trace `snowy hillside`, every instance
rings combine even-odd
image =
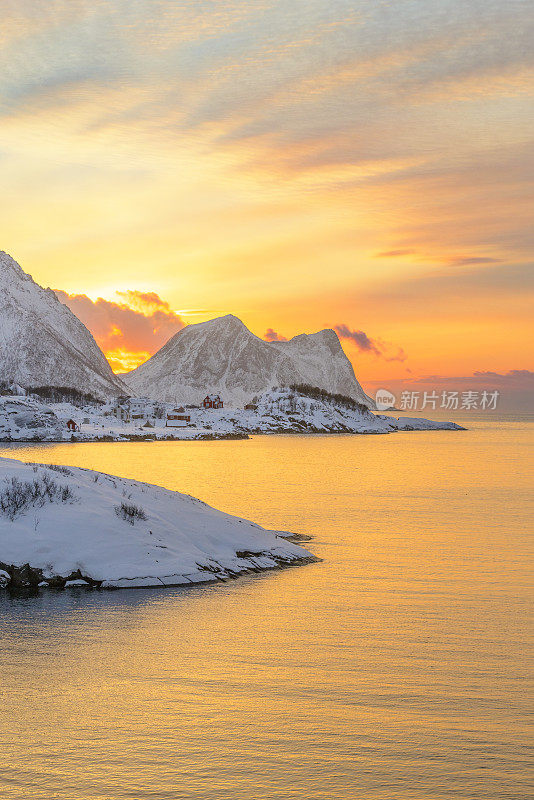
[[[256,336],[235,316],[229,315],[206,322],[188,326],[177,333],[149,360],[123,377],[135,395],[145,395],[157,399],[199,404],[206,394],[219,393],[226,405],[235,406],[245,405],[254,395],[267,391],[276,386],[304,383],[349,396],[371,407],[375,404],[363,391],[334,331],[326,330],[310,335],[299,335],[287,342],[266,342]]]
[[[29,441],[33,440],[46,441],[60,441],[63,437],[67,438],[66,426],[49,406],[36,399],[25,397],[0,397],[0,441]]]
[[[214,431],[225,432],[235,431],[251,434],[288,433],[330,433],[385,434],[400,431],[429,430],[464,430],[461,426],[451,422],[438,422],[420,418],[416,419],[397,418],[375,414],[356,402],[352,407],[335,401],[331,398],[308,396],[300,391],[289,388],[276,388],[255,398],[254,409],[233,409],[191,410],[191,421],[200,427],[209,425]]]
[[[26,388],[48,385],[62,387],[70,387],[101,397],[116,395],[127,391],[120,379],[115,376],[90,332],[70,310],[60,302],[51,290],[45,290],[33,281],[9,255],[0,251],[0,381],[14,382]]]
[[[268,531],[249,521],[220,512],[192,497],[151,485],[82,469],[25,464],[14,460],[0,459],[0,587],[38,585],[98,585],[104,587],[165,586],[212,582],[245,573],[316,560],[312,554],[288,539],[289,533]]]

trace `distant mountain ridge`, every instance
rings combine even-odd
[[[0,380],[15,383],[27,388],[42,386],[71,387],[82,392],[105,398],[127,392],[127,388],[119,377],[115,375],[92,335],[79,319],[64,305],[59,301],[52,290],[41,288],[8,253],[0,251]]]
[[[226,404],[237,406],[251,400],[254,396],[277,386],[288,386],[299,383],[312,385],[332,393],[346,395],[374,409],[374,402],[365,393],[356,378],[352,365],[342,349],[338,336],[333,330],[327,329],[314,334],[301,334],[285,342],[267,342],[256,336],[235,315],[227,315],[209,321],[188,326],[177,333],[150,359],[133,371],[121,376],[135,394],[170,401],[176,400],[182,403],[199,403],[206,394],[219,393]]]

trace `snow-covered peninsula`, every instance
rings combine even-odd
[[[84,469],[28,464],[9,459],[0,459],[0,587],[8,588],[88,586],[106,588],[187,585],[224,580],[248,573],[318,560],[310,552],[289,539],[300,538],[284,532],[269,531],[250,521],[221,512],[190,496],[155,486]]]

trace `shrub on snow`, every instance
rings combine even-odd
[[[18,515],[23,513],[32,506],[41,507],[48,503],[72,503],[77,499],[69,486],[61,486],[46,474],[40,478],[29,481],[22,481],[16,477],[6,478],[0,491],[0,513],[12,520]]]
[[[148,518],[143,509],[139,506],[129,503],[121,502],[121,504],[115,507],[115,511],[118,516],[132,525],[134,524],[135,520],[146,521]]]

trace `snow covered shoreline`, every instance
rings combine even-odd
[[[126,588],[154,586],[182,586],[223,581],[244,574],[317,561],[316,556],[294,542],[301,537],[284,532],[270,531],[250,521],[221,512],[192,497],[149,484],[79,468],[29,464],[0,458],[0,587],[14,589],[62,588],[76,586],[99,588]]]
[[[318,560],[287,533],[267,531],[251,522],[218,511],[193,498],[155,486],[79,468],[24,463],[0,458],[0,588],[61,588],[75,586],[114,588],[145,586],[181,586],[225,580],[243,574]],[[418,418],[395,418],[374,413],[349,398],[337,398],[312,389],[305,393],[282,387],[263,394],[243,409],[200,409],[192,406],[187,427],[168,429],[157,418],[147,427],[123,422],[99,404],[81,409],[68,403],[45,403],[32,396],[0,396],[0,441],[37,443],[100,442],[241,439],[260,434],[387,434],[397,432],[427,430],[464,430],[454,423],[434,422]]]
[[[305,395],[287,388],[272,390],[256,398],[256,402],[244,408],[205,409],[193,407],[187,409],[188,423],[178,428],[166,427],[164,419],[151,419],[148,427],[143,421],[127,423],[113,415],[107,406],[88,406],[82,409],[69,403],[46,403],[34,397],[0,396],[0,442],[45,442],[150,441],[155,440],[204,441],[248,438],[250,434],[327,434],[333,433],[368,434],[387,434],[399,431],[432,430],[464,430],[461,426],[451,422],[436,422],[419,418],[396,418],[381,414],[375,414],[362,406],[348,407]],[[68,430],[69,421],[74,422],[76,431]]]

